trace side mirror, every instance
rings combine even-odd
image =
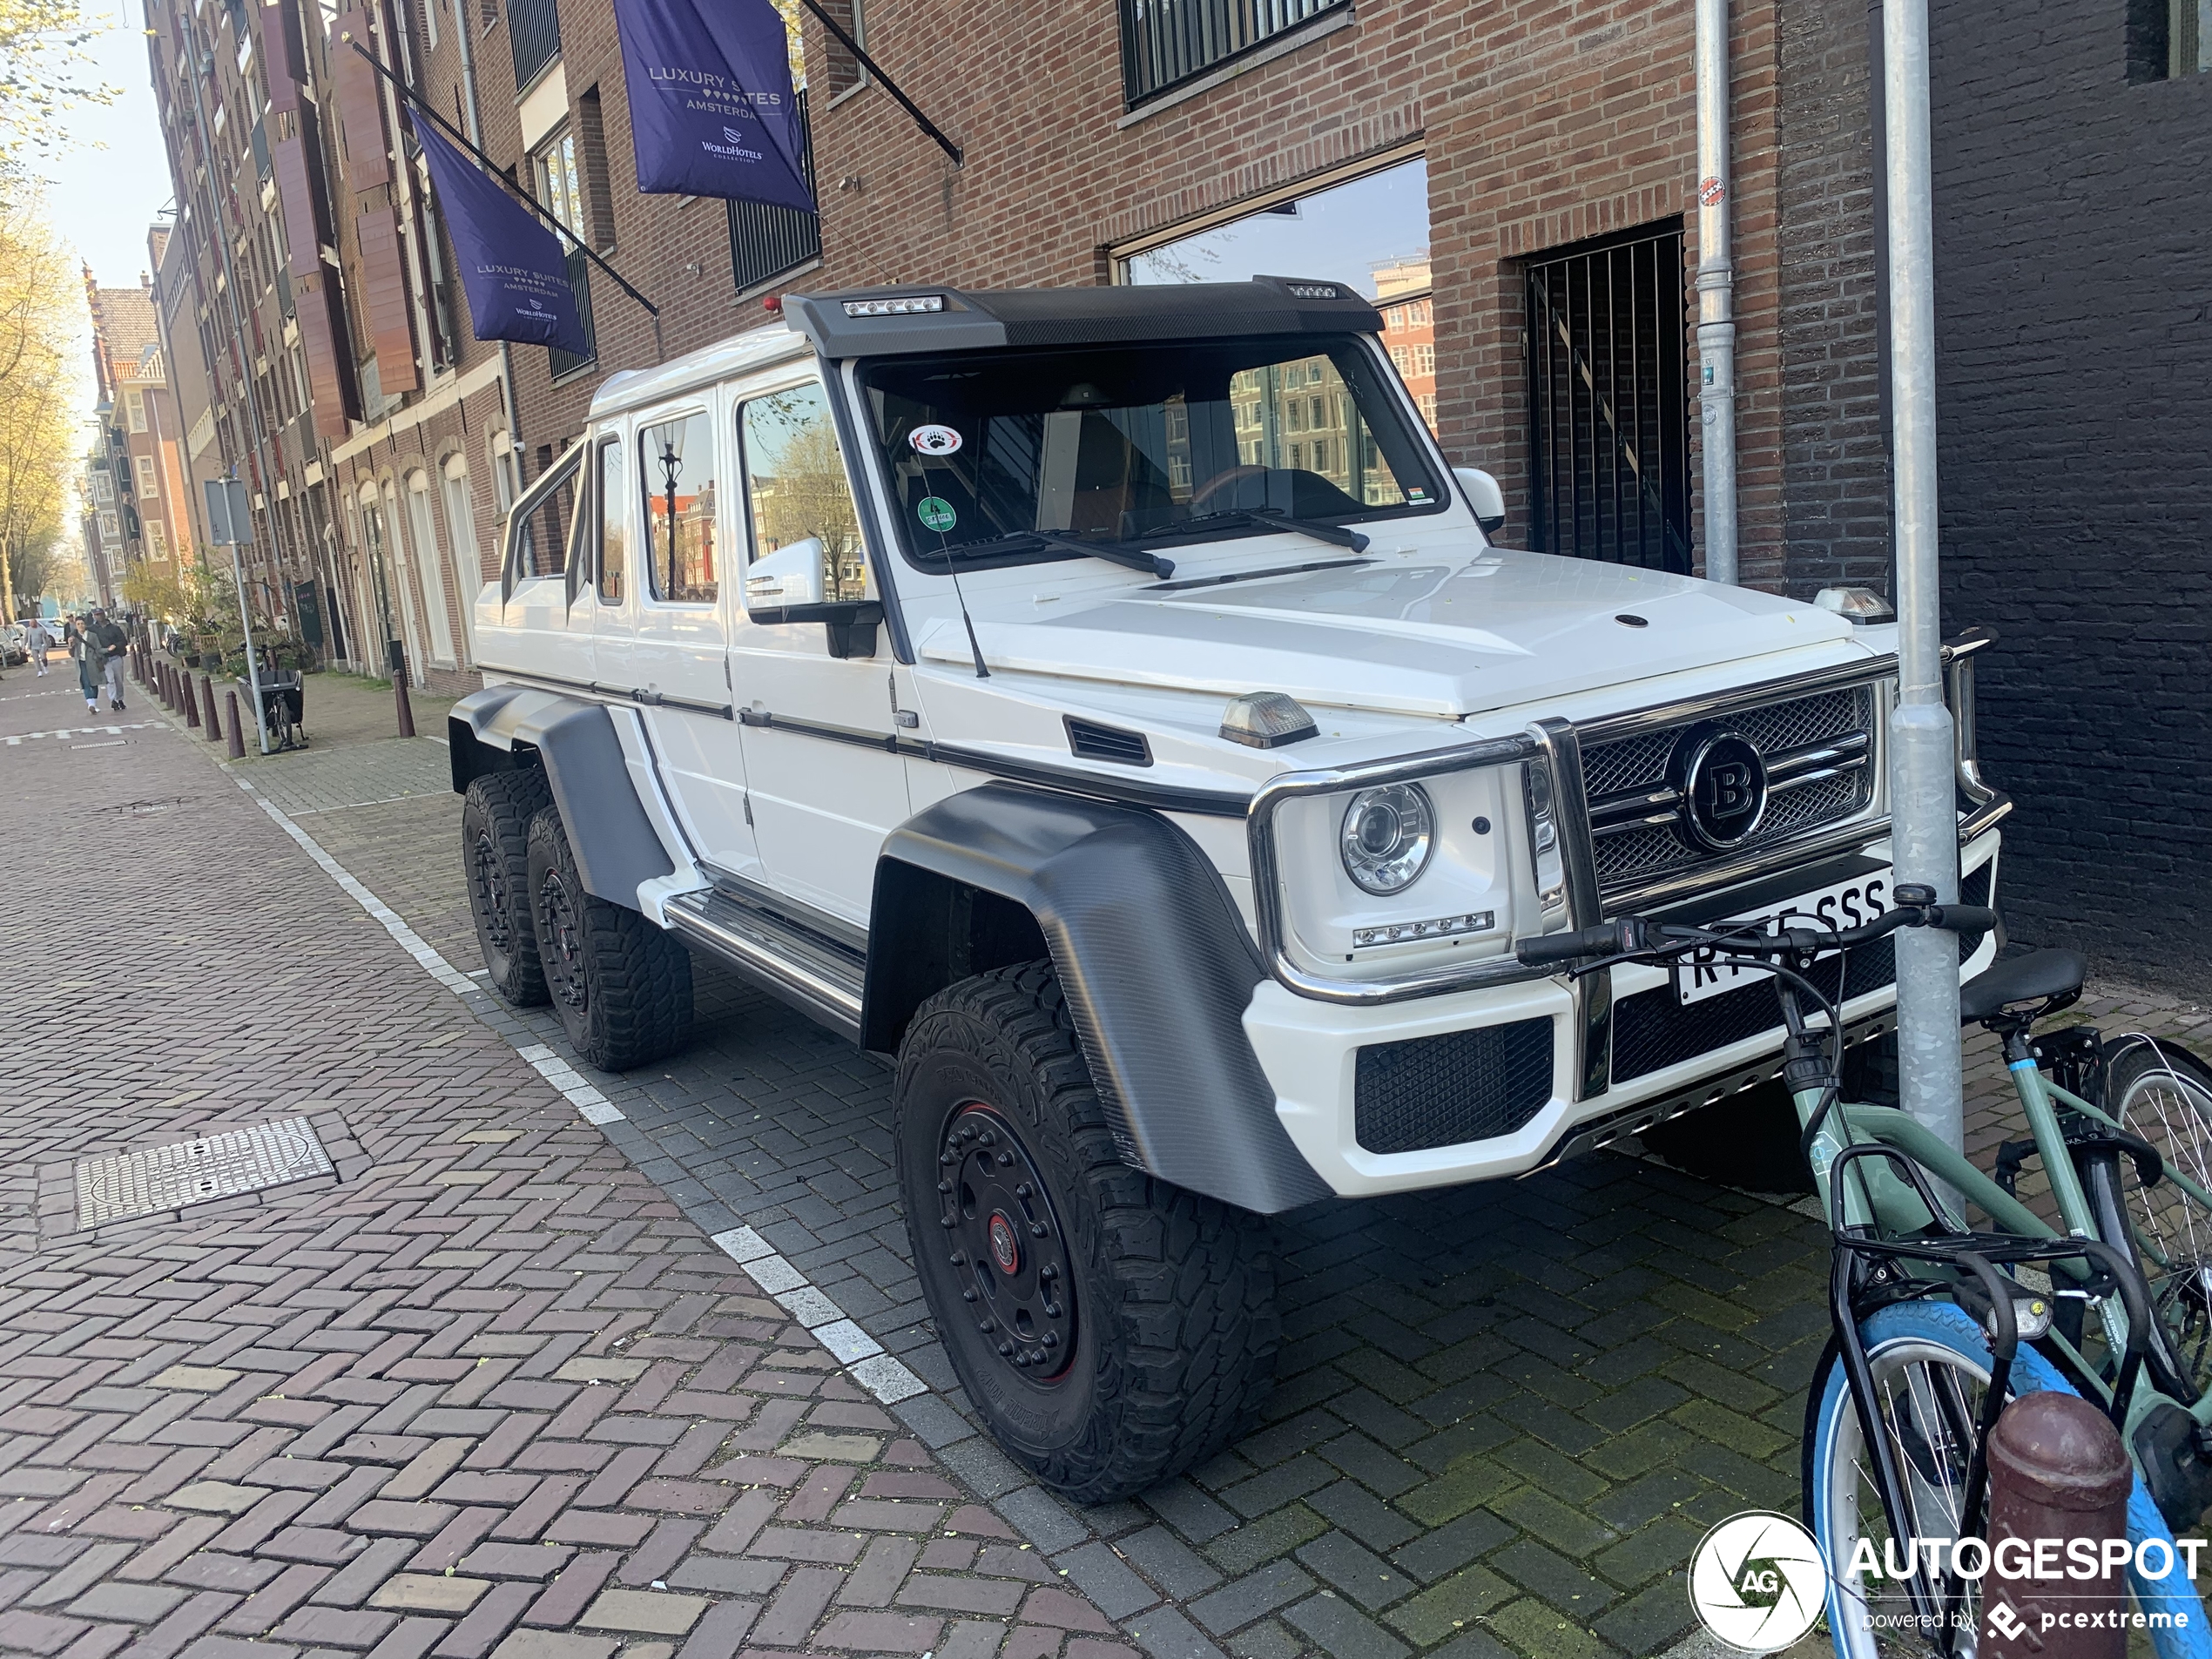
[[[1480,526],[1486,535],[1494,534],[1504,527],[1507,515],[1501,487],[1491,474],[1478,469],[1460,467],[1453,469],[1455,477],[1460,482]]]
[[[819,605],[824,601],[823,548],[819,538],[808,537],[789,544],[753,563],[747,570],[744,584],[745,606],[749,612],[799,605]]]
[[[825,600],[824,550],[819,539],[808,536],[755,562],[748,570],[744,583],[745,609],[750,620],[764,625],[817,622],[825,624],[828,654],[834,658],[873,658],[876,648],[875,633],[883,615],[881,603],[873,600]]]

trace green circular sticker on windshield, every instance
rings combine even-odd
[[[954,528],[957,521],[955,511],[947,501],[930,496],[919,502],[916,509],[919,521],[930,530],[941,533]]]

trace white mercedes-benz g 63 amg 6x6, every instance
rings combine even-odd
[[[579,1055],[608,1070],[644,1064],[686,1040],[693,952],[716,959],[895,1066],[895,1153],[917,1272],[961,1382],[1009,1453],[1083,1501],[1135,1493],[1221,1447],[1264,1396],[1277,1342],[1267,1216],[1309,1203],[1523,1175],[1771,1078],[1783,1035],[1769,986],[1717,969],[1622,967],[1576,978],[1518,962],[1514,942],[1631,911],[1694,920],[1800,911],[1848,926],[1883,910],[1888,879],[1885,725],[1897,674],[1892,632],[1767,592],[1492,546],[1504,509],[1494,480],[1449,466],[1381,347],[1376,310],[1336,283],[1264,278],[1248,283],[979,293],[921,286],[786,298],[781,320],[599,389],[585,435],[517,502],[474,631],[487,687],[455,708],[448,729],[476,926],[493,984],[513,1003],[552,1001]],[[1970,642],[1952,651],[1963,900],[1989,904],[2004,799],[1981,781],[1972,752]],[[1818,966],[1856,1042],[1886,1029],[1893,969],[1887,945]],[[1986,965],[1995,941],[1969,938],[1963,972]]]

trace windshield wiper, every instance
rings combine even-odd
[[[1365,535],[1339,525],[1289,516],[1275,509],[1225,510],[1201,515],[1146,533],[1147,538],[1184,535],[1203,525],[1238,525],[1266,529],[1281,528],[1294,530],[1326,543],[1347,548],[1355,552],[1365,552],[1370,539]]]
[[[1172,561],[1122,542],[1096,542],[1047,530],[1022,529],[1002,533],[990,541],[998,543],[1024,540],[1072,550],[1164,580],[1173,576],[1176,566]],[[967,543],[970,549],[990,545],[990,542]]]

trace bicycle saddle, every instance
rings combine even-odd
[[[2080,952],[2047,948],[2000,961],[1960,988],[1960,1008],[1962,1024],[1986,1020],[2009,1008],[2058,997],[2070,1002],[2080,991],[2086,975],[2087,960]]]

